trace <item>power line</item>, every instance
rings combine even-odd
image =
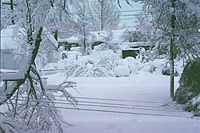
[[[49,107],[59,109],[72,110],[83,111],[98,112],[110,113],[125,114],[133,115],[152,116],[165,117],[180,118],[185,118],[190,119],[192,118],[188,116],[187,118],[187,116],[177,115],[162,114],[156,113],[142,113],[138,112],[124,111],[111,110],[103,109],[95,109],[87,108],[71,107],[55,106],[42,106],[45,107]],[[18,105],[22,105],[24,104],[20,104]]]
[[[79,105],[84,106],[98,107],[113,108],[125,109],[129,109],[136,110],[134,109],[141,110],[147,110],[156,111],[173,112],[185,112],[181,110],[168,109],[164,108],[164,109],[160,107],[151,106],[139,105],[130,105],[126,104],[112,103],[95,102],[85,101],[81,101],[77,99],[78,103],[76,104],[78,108]],[[37,100],[33,99],[33,101],[45,102],[52,103],[71,105],[73,105],[67,100],[55,100],[54,102],[47,100]],[[20,101],[27,101],[24,99],[17,99]],[[75,98],[74,96],[73,98]]]
[[[143,115],[156,116],[173,117],[190,118],[185,116],[173,114],[160,114],[162,112],[179,113],[184,113],[184,111],[180,110],[167,109],[163,109],[160,107],[150,106],[140,105],[122,104],[118,103],[98,102],[82,101],[76,100],[79,102],[76,104],[72,104],[70,101],[66,100],[61,100],[56,99],[56,101],[42,100],[37,100],[33,99],[33,101],[35,101],[53,103],[58,104],[54,107],[55,106],[49,106],[53,108],[72,110],[76,110],[89,111],[98,112],[117,113],[125,114],[138,115]],[[107,100],[105,101],[110,100],[118,101],[119,99],[94,98],[90,98],[88,97],[85,99],[90,99]],[[155,113],[135,112],[131,112],[136,110],[147,111],[159,111],[159,112]],[[73,105],[76,107],[68,107],[58,106],[59,104],[69,105]],[[132,110],[132,111],[126,111],[128,110],[123,111],[115,110],[117,109],[125,109]],[[97,109],[91,108],[87,108],[90,107],[100,107],[100,109],[96,108]],[[20,101],[26,101],[26,99],[17,99]],[[17,104],[19,105],[23,105],[25,104],[19,103]],[[84,97],[78,97],[81,98],[86,98]],[[82,106],[83,107],[78,107],[78,106]],[[122,101],[124,100],[119,100]],[[48,107],[47,105],[46,107]],[[104,109],[101,109],[102,108]]]
[[[135,100],[131,100],[117,99],[112,98],[114,99],[111,98],[109,99],[110,98],[106,98],[92,97],[75,97],[73,98],[86,99],[97,100],[110,101],[117,101],[130,102],[136,102],[149,103],[162,103],[164,102],[159,102],[149,101],[145,101]]]
[[[122,111],[110,110],[96,109],[81,108],[76,109],[76,108],[63,107],[55,106],[55,108],[63,109],[70,110],[68,109],[73,110],[79,110],[86,111],[99,112],[114,113],[124,114],[135,115],[141,115],[145,116],[143,115],[150,116],[156,116],[169,117],[173,117],[184,118],[188,118],[186,119],[190,118],[191,120],[191,117],[189,117],[178,115],[171,115],[163,114],[149,113],[144,113],[134,112]]]

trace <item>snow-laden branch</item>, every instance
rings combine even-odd
[[[26,62],[25,67],[24,67],[18,72],[14,74],[9,76],[9,77],[12,76],[16,79],[16,81],[12,81],[8,82],[9,83],[4,82],[4,85],[0,87],[0,95],[1,93],[0,101],[0,105],[2,105],[4,103],[13,96],[16,91],[17,90],[18,90],[21,85],[24,84],[27,77],[30,73],[31,69],[31,67],[34,63],[36,57],[40,46],[41,40],[42,42],[41,35],[43,30],[42,26],[38,31],[35,42],[34,43],[31,47],[31,51]],[[9,79],[7,79],[7,81],[11,80]],[[5,78],[4,80],[6,80]]]

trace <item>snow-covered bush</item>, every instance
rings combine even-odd
[[[96,64],[92,61],[91,60],[86,63],[78,67],[74,72],[72,76],[77,77],[98,77],[113,76],[113,75],[112,71],[109,71],[113,68],[112,67],[109,62],[109,61],[106,62],[107,61],[103,60]],[[105,63],[104,65],[103,62],[105,62]]]
[[[94,51],[102,51],[106,49],[106,45],[102,43],[102,44],[95,46],[94,47]]]
[[[122,39],[125,41],[131,42],[135,42],[146,41],[147,40],[144,35],[143,35],[141,31],[133,30],[126,30],[122,35]]]
[[[128,57],[124,59],[123,63],[127,65],[129,68],[132,74],[133,73],[137,73],[142,69],[143,65],[142,63],[141,63],[136,59],[132,57]]]
[[[70,50],[73,51],[80,52],[81,54],[81,47],[71,47]]]
[[[98,62],[96,66],[98,67],[102,67],[108,70],[113,70],[113,69],[116,65],[116,64],[115,60],[107,59],[108,58],[104,58],[102,59]]]
[[[65,68],[63,70],[64,74],[68,77],[68,76],[72,76],[76,70],[76,69],[80,67],[80,65],[75,64],[71,64],[73,65],[65,66]]]
[[[56,63],[49,63],[46,65],[40,70],[43,74],[48,75],[54,74],[59,72],[59,68],[60,69],[58,64]]]
[[[113,50],[115,52],[120,49],[119,44],[120,43],[114,42],[108,42],[108,45],[109,49]]]
[[[194,116],[196,116],[200,117],[200,93],[199,95],[195,97],[191,100],[185,105],[185,110],[190,112],[193,111]]]
[[[128,66],[117,66],[114,68],[114,72],[117,77],[125,77],[129,76],[130,72],[131,72]]]
[[[144,73],[145,72],[147,72],[154,73],[152,72],[156,71],[156,66],[154,64],[150,63],[146,63],[143,68]]]
[[[73,75],[75,77],[103,77],[110,76],[109,73],[109,71],[102,67],[96,67],[88,68],[84,66],[80,66],[80,67],[76,69]]]
[[[200,91],[200,58],[199,58],[192,61],[188,62],[184,69],[179,82],[180,85],[175,94],[175,99],[178,103],[183,104],[188,103],[189,105],[187,109],[187,110],[191,111],[192,109],[193,111],[196,110],[199,105],[199,101],[194,104],[191,105],[191,103],[194,103],[189,100],[195,99],[192,98],[199,99]]]

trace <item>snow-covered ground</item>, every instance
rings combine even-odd
[[[133,74],[129,77],[69,77],[69,79],[78,83],[77,89],[79,93],[73,90],[69,90],[72,94],[72,95],[76,97],[79,102],[77,106],[78,109],[66,109],[69,108],[73,108],[74,107],[68,104],[64,101],[56,104],[59,106],[64,119],[74,126],[63,125],[64,129],[64,132],[75,133],[196,133],[200,132],[200,120],[195,118],[191,119],[192,114],[184,112],[181,106],[173,103],[169,96],[169,77],[161,75],[148,73],[143,72],[139,74]],[[57,84],[63,81],[66,77],[62,74],[58,73],[53,75],[48,75],[48,84]],[[178,83],[178,76],[175,79],[175,86],[177,89]]]

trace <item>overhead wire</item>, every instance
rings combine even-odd
[[[151,113],[145,112],[147,113],[142,112],[138,112],[124,111],[115,110],[101,109],[95,109],[79,107],[68,107],[58,106],[54,105],[56,106],[42,106],[45,107],[49,107],[58,109],[71,110],[83,111],[102,112],[110,113],[121,114],[137,115],[148,116],[153,116],[164,117],[181,118],[185,118],[189,119],[190,117],[190,119],[193,117],[189,116],[173,114],[163,114],[155,113]],[[20,106],[20,103],[19,104]]]
[[[170,112],[185,112],[181,110],[167,109],[163,109],[165,108],[161,109],[157,108],[158,109],[152,108],[146,108],[143,106],[137,105],[123,106],[112,104],[87,104],[86,102],[86,104],[83,102],[78,101],[77,105],[76,105],[78,109],[78,106],[82,106],[93,107],[98,107],[111,108],[122,109],[137,110],[144,110],[155,111]],[[53,101],[55,102],[40,100],[37,101],[43,102],[47,102],[63,105],[72,105],[72,103],[68,102],[70,101],[66,102],[62,102],[58,100]],[[25,101],[26,100],[20,99],[17,100],[21,101]],[[38,100],[33,100],[36,101]]]
[[[77,101],[77,106],[83,106],[98,107],[113,108],[124,109],[141,110],[157,111],[172,112],[185,112],[182,110],[173,109],[161,107],[147,106],[143,105],[125,104],[108,103],[96,102],[84,101],[80,101],[77,99],[78,103]],[[54,102],[46,100],[35,100],[35,99],[32,101],[47,102],[54,103],[64,105],[73,105],[67,100],[57,100],[57,98]],[[17,99],[20,101],[27,101],[24,99]]]

